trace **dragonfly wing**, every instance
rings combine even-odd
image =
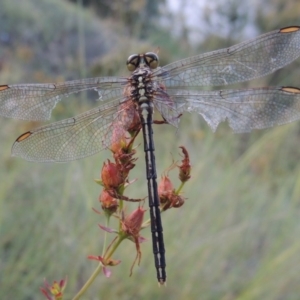
[[[100,100],[104,100],[121,96],[123,87],[127,82],[126,78],[108,77],[103,77],[101,78],[92,78],[70,81],[64,83],[38,84],[26,84],[4,85],[0,85],[0,115],[5,117],[36,121],[41,120],[46,120],[50,118],[51,112],[55,106],[62,98],[81,91],[94,89],[99,94]]]
[[[29,161],[44,162],[64,162],[81,158],[92,155],[102,150],[121,138],[127,128],[132,120],[132,114],[124,113],[119,109],[121,104],[124,108],[127,101],[121,98],[109,102],[72,118],[53,123],[25,133],[16,140],[12,148],[12,155],[21,157]]]
[[[160,89],[156,91],[153,103],[154,103],[155,108],[159,111],[164,120],[165,120],[170,124],[176,127],[177,128],[179,124],[180,118],[183,112],[186,111],[186,102],[184,97],[178,97],[174,94],[175,98],[169,96],[164,90]],[[175,99],[176,101],[173,100]]]
[[[278,125],[289,123],[300,119],[300,89],[289,87],[272,87],[268,88],[263,88],[239,90],[203,91],[195,91],[173,90],[169,93],[174,102],[186,100],[185,110],[189,112],[196,112],[202,115],[214,132],[219,123],[227,119],[231,128],[238,133],[245,132],[249,132],[254,129],[262,129]]]
[[[217,86],[246,81],[269,74],[292,62],[300,56],[300,26],[292,26],[264,34],[252,40],[246,41],[228,48],[214,51],[177,61],[159,69],[154,73],[158,78],[162,78],[166,87],[170,88],[175,87],[198,86]]]

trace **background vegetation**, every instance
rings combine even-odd
[[[300,127],[297,123],[249,134],[233,135],[226,124],[222,124],[214,135],[200,116],[184,115],[178,133],[170,126],[155,128],[156,155],[160,174],[171,164],[173,158],[180,159],[178,146],[185,145],[190,152],[193,172],[184,194],[188,199],[182,208],[170,211],[163,215],[168,277],[167,287],[157,288],[150,241],[142,245],[142,261],[140,267],[135,268],[133,276],[129,277],[129,270],[135,255],[135,246],[129,242],[123,244],[115,258],[122,260],[122,264],[115,268],[110,279],[100,276],[84,299],[299,299],[300,259],[300,163]],[[300,25],[300,3],[296,0],[265,0],[263,7],[260,1],[167,1],[117,1],[0,0],[0,84],[28,82],[51,82],[96,76],[126,74],[125,61],[130,54],[160,48],[161,65],[190,55],[224,47],[274,29],[291,25]],[[68,276],[67,299],[71,298],[94,270],[95,263],[86,259],[88,254],[100,255],[104,236],[97,224],[105,221],[92,211],[92,207],[99,208],[98,197],[100,190],[93,180],[98,177],[104,160],[111,156],[107,151],[86,159],[65,164],[37,164],[10,157],[10,147],[17,136],[38,124],[0,118],[0,299],[43,299],[38,289],[46,277],[49,282]],[[291,65],[267,77],[240,86],[286,85],[299,87],[300,59]],[[95,104],[87,94],[78,99],[64,101],[56,107],[52,119],[61,119],[85,110]],[[146,196],[143,151],[141,145],[138,149],[138,166],[132,176],[138,178],[138,183],[131,186],[128,194],[133,198]],[[150,231],[144,231],[143,235],[150,240]]]

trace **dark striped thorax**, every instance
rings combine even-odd
[[[152,70],[157,68],[158,64],[158,57],[156,53],[148,52],[144,54],[134,54],[129,57],[127,61],[127,67],[129,71],[132,71],[132,75],[130,76],[128,86],[129,90],[127,96],[129,96],[136,104],[140,105],[146,102],[152,102],[155,90],[153,81]]]

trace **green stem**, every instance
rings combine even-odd
[[[106,254],[105,253],[104,261],[109,260],[118,247],[121,243],[127,236],[128,235],[123,234],[119,234],[119,235],[112,246]]]
[[[183,187],[185,183],[186,182],[181,182],[180,186],[179,187],[175,192],[176,195],[180,195],[179,194]]]
[[[143,229],[149,226],[151,221],[149,218],[147,221],[143,222],[142,227],[141,225],[141,229]]]
[[[123,210],[124,202],[123,200],[119,200],[119,211],[122,215]],[[120,220],[119,225],[119,232],[121,232],[122,227],[122,223]]]
[[[100,263],[99,264],[93,273],[84,285],[80,290],[74,297],[73,300],[78,300],[86,291],[92,284],[96,278],[100,273],[102,271],[103,265],[104,264]],[[108,261],[113,254],[121,243],[121,242],[128,236],[123,234],[118,236],[114,244],[113,245],[103,258],[104,261]]]
[[[81,289],[75,296],[73,299],[74,300],[78,300],[86,291],[88,289],[99,274],[101,271],[103,266],[102,263],[99,263],[98,267],[96,269],[84,285]]]
[[[108,233],[109,232],[105,231],[104,236],[104,242],[102,251],[102,255],[101,256],[103,257],[105,253],[107,238]],[[106,215],[106,227],[110,227],[109,226],[110,215]]]

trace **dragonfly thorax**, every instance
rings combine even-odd
[[[133,72],[129,82],[131,93],[131,97],[134,102],[138,103],[147,101],[151,101],[153,97],[153,91],[152,72],[148,66],[142,66],[144,67],[140,67]]]

